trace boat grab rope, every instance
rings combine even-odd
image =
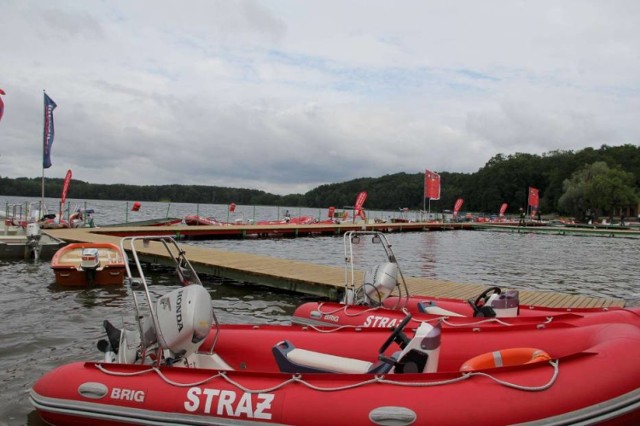
[[[447,320],[452,317],[444,315],[426,320],[417,319],[414,317],[411,321],[419,323],[434,323],[441,321],[445,324],[452,327],[470,327],[477,326],[488,323],[495,323],[506,326],[514,326],[518,324],[510,323],[503,319],[496,317],[492,317],[465,323],[454,323]],[[346,317],[355,317],[379,310],[383,308],[382,306],[371,307],[363,311],[359,310],[351,314],[348,310],[349,305],[348,304],[342,307],[326,311],[322,311],[323,305],[322,302],[318,304],[317,311],[324,315],[331,315],[342,311]],[[555,319],[551,316],[547,316],[545,319],[540,321],[539,327],[550,323]],[[362,326],[346,325],[344,326],[334,327],[338,329],[360,327]],[[412,314],[405,308],[401,308],[401,312],[406,315]],[[323,330],[310,327],[317,331],[321,331]]]
[[[226,374],[221,375],[226,381],[241,390],[248,393],[264,393],[279,389],[290,383],[298,383],[303,385],[308,388],[318,391],[325,392],[339,391],[358,388],[363,386],[380,382],[380,380],[383,376],[376,375],[372,379],[348,385],[335,387],[320,387],[312,384],[304,380],[301,374],[296,373],[289,379],[280,384],[268,389],[254,390],[247,388],[228,377]]]
[[[497,323],[501,325],[508,326],[512,326],[516,325],[507,322],[497,317],[491,317],[480,319],[473,321],[462,323],[455,323],[448,320],[452,317],[444,315],[428,320],[422,320],[414,318],[413,316],[412,321],[420,323],[426,322],[427,323],[433,322],[435,323],[440,321],[445,324],[451,327],[468,327],[479,326],[483,324],[490,323]],[[402,308],[402,312],[406,315],[410,315],[412,313],[405,308]],[[552,321],[553,317],[547,317],[543,324]],[[456,318],[473,318],[471,317],[453,317]]]
[[[549,364],[554,370],[550,380],[545,384],[538,386],[528,386],[520,385],[499,379],[488,373],[476,371],[472,372],[464,372],[461,376],[446,380],[423,382],[410,382],[386,379],[384,375],[376,375],[371,379],[343,386],[321,387],[305,381],[300,373],[293,374],[289,379],[271,387],[262,389],[251,389],[230,378],[225,371],[219,371],[213,375],[193,383],[179,383],[172,380],[162,373],[159,368],[155,367],[130,373],[110,371],[101,364],[96,364],[96,368],[105,374],[115,376],[126,377],[137,376],[155,372],[164,381],[168,384],[177,387],[189,387],[200,386],[218,378],[222,379],[244,392],[255,394],[273,392],[293,383],[298,383],[310,389],[322,392],[332,392],[353,389],[376,383],[407,387],[426,387],[439,386],[456,383],[469,379],[475,376],[486,377],[501,385],[518,390],[532,392],[542,391],[551,387],[557,379],[559,371],[559,360],[549,360]]]
[[[451,317],[439,317],[428,320],[421,320],[414,317],[410,321],[420,323],[436,323],[440,321],[444,324],[451,327],[475,327],[480,326],[483,324],[494,322],[504,326],[514,326],[518,324],[509,323],[496,317],[488,318],[472,322],[460,323],[453,323],[447,320]],[[344,329],[380,328],[386,328],[384,327],[371,327],[360,325],[354,325],[348,324],[336,326],[314,325],[308,324],[304,326],[319,333],[332,333]],[[549,316],[539,322],[540,323],[535,324],[537,328],[542,328],[554,321],[554,317]],[[481,331],[477,327],[474,331]],[[406,311],[407,315],[410,312]]]
[[[636,310],[628,309],[629,308],[624,308],[620,310],[622,310],[626,312],[628,312],[636,316],[640,317],[640,311]]]
[[[497,317],[492,317],[472,322],[462,323],[453,323],[447,320],[451,317],[442,317],[442,322],[447,325],[453,327],[467,327],[478,326],[486,323],[490,323],[494,322],[504,326],[513,326],[517,325],[503,320]],[[542,320],[536,324],[538,328],[543,328],[547,324],[551,323],[554,319],[551,315]]]
[[[494,377],[486,373],[482,372],[475,372],[471,374],[478,375],[486,377],[491,379],[495,381],[495,382],[504,386],[519,390],[534,392],[538,391],[542,391],[547,389],[551,387],[555,382],[557,378],[559,371],[559,360],[548,360],[549,364],[553,367],[554,371],[552,376],[549,381],[545,384],[540,386],[525,386],[519,385],[501,380]]]
[[[353,305],[346,304],[342,307],[337,308],[333,310],[325,311],[322,310],[324,303],[320,302],[317,307],[317,311],[324,315],[329,315],[334,314],[340,311],[344,311],[345,316],[354,317],[371,312],[373,312],[382,308],[381,306],[370,307],[363,311],[358,310],[357,312],[353,313],[348,313],[348,307]]]
[[[551,387],[556,382],[559,371],[559,360],[548,360],[549,364],[553,367],[553,374],[547,383],[539,386],[528,386],[520,385],[502,380],[495,377],[488,373],[476,371],[463,373],[461,377],[437,382],[418,383],[410,382],[400,382],[389,380],[382,380],[381,383],[391,384],[401,386],[414,386],[418,387],[427,386],[431,386],[449,384],[468,379],[474,376],[482,376],[490,379],[501,385],[519,390],[533,392],[542,391]]]

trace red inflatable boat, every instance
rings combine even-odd
[[[30,399],[43,421],[50,425],[173,424],[196,425],[210,424],[349,425],[391,424],[395,425],[544,424],[637,424],[640,420],[640,329],[638,321],[593,324],[576,327],[558,322],[542,328],[535,326],[471,329],[444,329],[438,324],[421,323],[415,328],[409,315],[393,329],[365,328],[334,329],[279,325],[219,325],[208,294],[184,254],[170,237],[126,237],[133,260],[139,264],[135,240],[175,247],[176,274],[182,285],[153,301],[140,267],[137,278],[126,268],[136,307],[136,328],[118,329],[105,320],[106,339],[97,344],[104,354],[101,362],[75,362],[57,368],[41,377],[30,391]]]
[[[229,224],[219,221],[213,217],[206,217],[195,215],[186,215],[184,219],[185,224],[191,226],[224,226]]]
[[[308,302],[296,307],[291,321],[298,325],[312,326],[389,328],[398,325],[409,312],[413,315],[412,321],[417,325],[421,322],[441,323],[444,328],[455,327],[502,327],[526,325],[536,325],[542,327],[552,323],[560,322],[576,326],[608,322],[621,322],[634,321],[640,317],[640,307],[620,308],[607,310],[599,309],[546,309],[539,307],[530,310],[527,305],[520,305],[520,315],[512,317],[473,317],[473,311],[466,302],[437,299],[437,303],[424,297],[424,302],[417,298],[412,297],[409,301],[414,303],[410,307],[398,308],[382,306],[372,306],[354,305],[332,302]],[[429,313],[422,310],[420,303],[427,303],[438,308]],[[459,308],[459,313],[452,310],[446,310],[440,306]]]
[[[531,324],[542,325],[560,321],[575,325],[624,320],[640,315],[640,308],[624,309],[620,307],[600,308],[555,308],[520,304],[518,290],[503,290],[498,287],[489,287],[471,301],[446,298],[433,298],[410,295],[401,269],[385,235],[376,231],[350,231],[344,234],[345,256],[345,294],[341,302],[308,302],[298,307],[293,314],[293,322],[300,325],[325,326],[394,327],[410,312],[415,322],[442,322],[444,327],[487,327]],[[354,259],[368,260],[367,249],[358,246],[370,241],[374,244],[370,245],[384,250],[385,262],[371,264],[363,275],[357,273]]]
[[[537,421],[541,424],[637,424],[640,419],[640,364],[636,361],[640,348],[640,329],[630,324],[598,324],[593,326],[530,330],[493,329],[479,332],[450,330],[442,331],[436,372],[370,372],[378,361],[378,349],[391,332],[379,329],[351,330],[323,333],[293,326],[221,326],[217,333],[218,342],[212,346],[213,335],[188,362],[198,368],[178,366],[79,362],[59,367],[41,378],[31,390],[31,399],[43,420],[50,424],[231,424],[266,423],[295,425],[360,424],[430,424],[440,425],[513,424]],[[483,353],[508,353],[507,349],[516,349],[522,355],[531,346],[547,353],[551,359],[505,367],[490,366],[478,371],[460,371],[464,364]],[[287,351],[304,351],[292,361],[279,363]],[[422,361],[415,355],[412,368]]]
[[[275,225],[290,224],[303,225],[312,224],[316,223],[316,219],[311,216],[304,216],[292,217],[286,216],[281,220],[273,220],[259,221],[255,224],[260,225]]]

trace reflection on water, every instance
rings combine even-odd
[[[623,298],[630,304],[640,305],[640,290],[637,261],[640,255],[638,240],[631,239],[458,231],[442,232],[400,233],[387,235],[406,276],[420,276],[464,283],[477,283],[523,289],[552,290],[576,294]],[[0,278],[3,284],[0,301],[3,317],[0,327],[0,403],[0,425],[40,425],[28,400],[28,391],[37,378],[58,365],[78,360],[95,360],[100,358],[95,344],[103,335],[102,323],[105,318],[117,325],[131,323],[133,310],[133,302],[128,290],[123,288],[66,289],[56,285],[49,262],[29,262],[0,260]],[[218,319],[224,323],[287,323],[295,307],[305,300],[305,296],[274,291],[267,288],[243,285],[213,277],[201,277],[212,296]],[[315,237],[317,238],[190,241],[184,243],[226,250],[245,252],[343,267],[345,254],[342,237]],[[152,281],[151,292],[154,297],[170,290],[173,282],[169,272],[155,271],[149,275]],[[355,248],[354,258],[375,263],[380,261],[380,252],[368,252],[370,245]],[[148,203],[142,207],[155,208],[158,212],[167,208],[160,203]]]

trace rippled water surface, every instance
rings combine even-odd
[[[523,289],[554,290],[568,293],[621,298],[633,305],[640,305],[640,285],[638,261],[640,254],[640,240],[632,239],[458,231],[401,233],[388,235],[405,275],[429,277],[457,282],[489,284]],[[3,317],[0,328],[0,425],[40,425],[28,400],[28,391],[38,377],[57,366],[71,361],[100,359],[95,343],[103,336],[102,321],[107,318],[115,324],[130,323],[133,304],[127,289],[65,289],[57,286],[48,261],[30,262],[0,260],[0,274],[3,290],[0,294],[0,307]],[[304,296],[222,281],[214,277],[201,277],[212,296],[219,321],[226,323],[287,323],[295,307],[304,300]],[[253,253],[328,265],[342,266],[344,261],[343,237],[315,237],[317,238],[187,241],[183,243],[234,251]],[[224,215],[224,206],[168,205],[164,203],[145,203],[142,208],[150,211],[148,218],[165,216],[182,217],[187,214]],[[96,209],[96,223],[124,222],[126,202],[89,202],[87,207]],[[158,270],[152,274],[152,292],[160,294],[170,290],[170,278]],[[238,210],[277,217],[278,211],[241,206]],[[368,258],[368,252],[355,252],[354,256]],[[258,220],[270,218],[258,216]]]
[[[432,278],[462,283],[476,283],[522,289],[548,290],[599,297],[611,297],[624,299],[630,304],[640,304],[640,280],[637,260],[640,256],[640,241],[634,239],[501,233],[474,231],[446,231],[440,232],[396,233],[387,235],[405,275]],[[205,241],[188,243],[227,250],[254,253],[321,264],[340,266],[344,264],[344,250],[341,236],[310,238],[263,240]]]

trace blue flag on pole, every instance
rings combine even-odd
[[[51,167],[51,149],[54,139],[54,129],[53,110],[58,106],[45,92],[44,97],[44,121],[43,144],[43,168],[47,168]]]

